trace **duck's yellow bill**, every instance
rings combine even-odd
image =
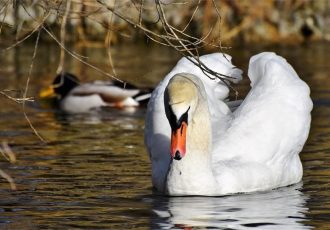
[[[47,88],[41,89],[40,94],[39,92],[39,97],[42,98],[51,98],[56,97],[56,95],[54,91],[54,88],[50,86]]]

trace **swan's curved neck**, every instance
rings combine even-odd
[[[196,108],[188,125],[187,132],[186,147],[187,149],[185,157],[180,160],[172,160],[167,178],[167,189],[170,194],[184,194],[184,191],[189,192],[191,196],[193,193],[200,194],[202,189],[208,188],[212,191],[212,184],[214,184],[214,177],[212,172],[211,159],[211,127],[209,110],[206,99],[202,98],[199,98]]]

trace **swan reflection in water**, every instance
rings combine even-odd
[[[303,221],[306,220],[305,214],[308,210],[306,203],[307,198],[300,190],[302,186],[301,183],[293,186],[282,188],[267,192],[219,197],[177,197],[163,198],[157,197],[153,200],[154,206],[153,212],[157,215],[152,221],[152,229],[185,229],[200,228],[241,229],[248,229],[252,228],[263,229],[311,229],[311,227],[304,224]]]

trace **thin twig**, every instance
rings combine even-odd
[[[112,39],[113,35],[113,31],[110,29],[108,29],[108,30],[105,42],[107,51],[109,64],[112,72],[115,76],[117,75],[116,72],[113,61],[111,51]],[[113,13],[111,13],[111,15],[109,19],[109,24],[111,28],[113,24]],[[116,4],[116,0],[114,1],[114,5]]]
[[[218,26],[219,36],[221,36],[221,24],[222,18],[220,12],[220,10],[219,10],[217,5],[215,1],[216,0],[212,0],[214,7],[216,11],[217,15],[219,19]],[[221,39],[217,39],[219,40],[219,46],[221,50],[224,48],[221,43]]]
[[[15,183],[12,177],[8,174],[2,170],[0,168],[0,176],[7,180],[9,183],[12,190],[16,190],[17,188]]]
[[[7,10],[5,10],[3,18],[1,23],[0,30],[0,34],[1,34],[5,18],[6,18],[7,14]],[[7,8],[9,4],[9,0],[4,4],[4,6],[0,11],[0,13],[2,13],[2,9],[7,9]]]
[[[76,59],[84,64],[97,71],[109,77],[122,83],[124,83],[123,81],[116,77],[106,72],[91,64],[84,60],[68,49],[53,35],[50,31],[43,26],[42,25],[43,30],[47,32],[46,33],[50,35],[51,38],[69,54]]]
[[[34,50],[30,67],[27,80],[26,83],[25,92],[24,90],[23,98],[27,98],[27,94],[29,86],[30,79],[32,72],[33,67],[35,58],[36,57],[37,49],[39,41],[41,29],[40,31],[39,29],[35,45]],[[30,127],[34,132],[34,133],[42,142],[46,143],[46,141],[38,132],[34,127],[32,123],[27,115],[25,108],[25,104],[26,100],[23,100],[22,108],[23,110],[24,116],[28,123],[29,123]]]
[[[6,93],[6,91],[9,91],[7,90],[2,90],[1,89],[0,94],[9,99],[19,104],[22,104],[24,100],[25,101],[33,102],[34,100],[34,98],[33,97],[23,98],[16,98],[11,96]]]
[[[15,163],[16,161],[16,156],[6,141],[3,141],[2,144],[1,148],[0,146],[0,151],[1,153],[4,157],[6,159],[11,163]]]
[[[142,20],[143,10],[144,4],[144,0],[141,0],[141,2],[139,12],[139,25],[142,25]]]
[[[198,0],[200,1],[198,2],[192,15],[190,18],[190,19],[187,24],[181,32],[185,32],[186,30],[189,26],[193,20],[194,17],[199,7],[199,5],[201,1],[202,0]]]
[[[16,157],[14,153],[11,149],[6,141],[3,141],[1,146],[0,147],[0,151],[1,153],[4,157],[6,159],[11,163],[15,163],[16,161]],[[0,176],[8,181],[12,190],[17,190],[16,185],[12,177],[8,174],[2,170],[0,168]]]
[[[65,44],[66,26],[68,15],[70,11],[71,4],[71,0],[67,0],[66,8],[65,13],[62,19],[61,28],[60,36],[62,45],[63,44]],[[59,74],[63,71],[63,69],[65,58],[65,51],[62,47],[60,50],[60,58],[58,67],[56,73]]]
[[[30,32],[27,35],[23,36],[24,37],[20,39],[16,42],[10,46],[5,48],[4,50],[6,50],[6,51],[11,49],[21,44],[22,43],[34,34],[35,34],[36,31],[38,31],[44,22],[45,21],[43,21]]]
[[[28,11],[25,6],[22,2],[18,3],[23,7],[24,11],[28,14],[31,19],[38,23],[38,24],[32,31],[28,33],[16,42],[10,46],[5,49],[6,50],[12,49],[13,48],[17,46],[22,43],[30,37],[37,31],[39,31],[40,28],[44,23],[50,15],[50,12],[47,8],[45,11],[45,15],[42,19],[41,22],[39,22],[35,19],[32,16]],[[14,2],[14,4],[19,4],[15,2]]]

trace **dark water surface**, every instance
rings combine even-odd
[[[200,228],[241,229],[330,229],[330,44],[320,43],[307,46],[297,46],[233,49],[227,52],[233,56],[234,63],[246,71],[249,57],[259,51],[272,50],[285,57],[291,63],[298,73],[311,87],[314,104],[312,127],[309,139],[301,155],[304,168],[304,177],[300,184],[268,192],[220,197],[184,197],[170,198],[153,195],[150,179],[150,163],[143,144],[143,133],[145,108],[134,112],[108,109],[98,113],[87,115],[66,116],[49,109],[38,103],[27,106],[27,113],[35,127],[48,142],[44,144],[36,138],[25,119],[20,106],[0,95],[0,141],[8,142],[18,159],[16,163],[11,164],[1,157],[0,168],[12,176],[16,182],[17,190],[12,192],[9,185],[4,179],[0,179],[0,229],[72,229],[76,228],[99,229],[182,229],[192,227]],[[123,79],[142,86],[154,86],[174,65],[180,56],[164,48],[139,45],[141,46],[117,47],[112,50],[117,75]],[[18,49],[14,49],[0,54],[0,89],[24,89],[32,59],[33,45],[26,45]],[[40,45],[33,68],[28,95],[35,96],[41,87],[51,83],[57,65],[58,50],[57,46],[46,46]],[[88,62],[110,72],[107,54],[103,48],[73,49],[77,52],[88,57]],[[80,76],[83,81],[106,78],[102,75],[68,57],[65,68]],[[242,96],[247,92],[249,83],[246,79],[241,85],[237,87]]]

